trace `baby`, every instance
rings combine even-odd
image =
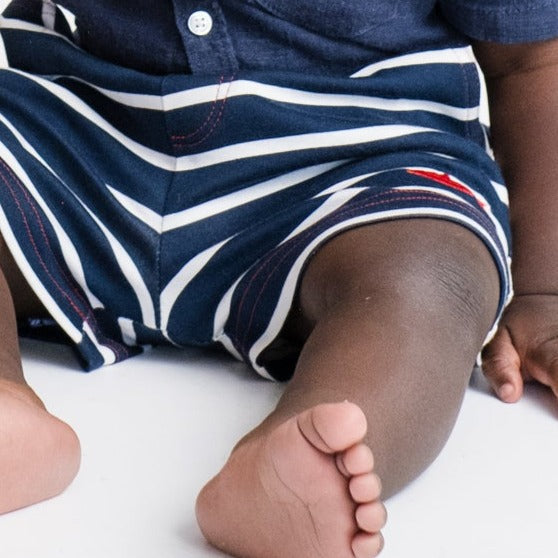
[[[0,22],[0,339],[0,514],[47,499],[63,491],[79,470],[80,446],[73,429],[49,413],[23,377],[17,335],[54,336],[73,345],[85,370],[121,361],[152,345],[220,345],[267,378],[288,382],[278,405],[263,422],[236,445],[223,469],[200,493],[196,508],[200,529],[211,544],[238,558],[367,558],[381,553],[386,512],[382,501],[414,480],[438,455],[453,427],[475,360],[483,349],[485,375],[502,401],[518,401],[524,381],[534,379],[558,391],[557,341],[558,323],[558,197],[551,191],[558,167],[554,144],[558,129],[558,0],[515,3],[499,0],[354,0],[135,1],[13,0]],[[477,60],[486,76],[491,113],[491,138],[479,120],[480,86]]]

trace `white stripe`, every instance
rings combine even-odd
[[[488,129],[484,126],[481,126],[482,134],[483,132],[484,145],[486,153],[488,154],[490,158],[494,160],[495,159],[495,155],[491,145],[490,140],[488,133]]]
[[[122,245],[110,231],[101,221],[86,205],[83,201],[76,197],[83,207],[100,228],[110,245],[118,265],[129,284],[132,288],[137,298],[141,310],[143,323],[148,327],[156,328],[156,323],[154,305],[148,289],[139,270],[135,264],[132,258]]]
[[[113,364],[116,360],[116,356],[114,351],[107,346],[100,343],[93,331],[87,322],[84,325],[84,332],[90,339],[94,344],[103,359],[105,365]]]
[[[347,159],[304,168],[232,193],[225,195],[178,212],[168,214],[163,216],[112,187],[107,185],[109,190],[117,200],[126,210],[158,233],[164,233],[184,226],[225,212],[235,208],[265,197],[271,194],[284,190],[325,173],[347,162]]]
[[[137,345],[137,338],[136,333],[134,328],[134,324],[133,320],[119,316],[118,320],[118,324],[120,328],[123,341],[129,346],[133,346]]]
[[[361,192],[369,188],[348,188],[332,194],[326,201],[315,210],[294,229],[279,245],[284,243],[306,230],[344,205]]]
[[[333,131],[312,133],[265,139],[230,145],[212,150],[199,154],[184,156],[177,159],[176,171],[184,171],[207,167],[241,159],[312,149],[340,147],[397,138],[409,135],[432,132],[443,133],[438,130],[419,126],[401,125],[382,125],[359,128],[347,129]]]
[[[154,166],[171,171],[188,171],[241,159],[302,150],[351,145],[394,138],[412,134],[441,131],[420,126],[400,125],[384,125],[296,135],[252,141],[230,145],[198,154],[188,155],[177,158],[150,149],[130,139],[102,118],[78,97],[61,86],[44,79],[14,70],[10,70],[36,82],[66,103],[74,110],[108,134],[137,156]]]
[[[64,88],[47,80],[21,72],[17,72],[39,84],[66,103],[74,110],[111,136],[134,154],[155,166],[171,171],[188,171],[241,159],[302,150],[351,145],[394,138],[417,133],[440,132],[437,130],[420,126],[398,125],[383,125],[324,132],[311,133],[259,140],[230,145],[201,153],[175,158],[148,148],[130,139],[102,118],[78,97]]]
[[[509,197],[507,188],[503,185],[494,181],[490,181],[497,194],[501,202],[505,204],[505,205],[509,205]]]
[[[496,234],[505,252],[508,253],[509,249],[509,244],[503,228],[499,220],[495,217],[491,206],[486,197],[474,188],[450,174],[450,178],[462,185],[471,192],[482,206],[483,210],[495,227]],[[406,189],[411,190],[415,189],[428,190],[462,202],[468,202],[463,198],[449,191],[432,187],[426,187],[405,186],[395,188],[403,191]],[[504,186],[493,181],[490,182],[501,202],[507,205],[507,190]],[[421,170],[438,174],[441,171],[428,167],[409,167],[409,170]]]
[[[56,13],[56,5],[49,0],[42,0],[42,8],[41,15],[44,26],[48,29],[52,31],[55,29]]]
[[[319,193],[313,198],[315,198],[331,194],[349,187],[367,178],[395,170],[398,170],[398,167],[393,169],[389,169],[367,173],[350,178],[337,183],[331,186]]]
[[[405,171],[411,168],[415,169],[426,170],[437,173],[441,173],[439,170],[426,167],[408,167],[404,166],[402,167],[393,167],[356,176],[345,180],[333,185],[316,195],[315,197],[332,194],[332,193],[349,187],[362,181],[368,178],[391,172],[396,171]],[[402,186],[395,188],[401,189],[406,188]],[[408,188],[415,188],[413,185]]]
[[[502,245],[503,249],[507,252],[509,248],[507,238],[500,222],[494,215],[491,207],[487,199],[476,190],[467,184],[463,183],[454,176],[450,175],[453,179],[462,184],[484,205],[483,209],[494,225],[496,230],[496,233]],[[395,170],[404,170],[408,169],[421,170],[437,173],[441,172],[436,169],[428,167],[397,167],[381,171],[362,175],[341,182],[321,192],[318,196],[324,195],[350,186],[372,176]],[[395,190],[408,190],[406,191],[419,190],[439,194],[463,203],[467,203],[472,206],[473,205],[464,198],[450,191],[439,188],[413,185],[392,187]],[[507,190],[504,186],[493,181],[490,182],[501,202],[508,205],[508,194]]]
[[[0,32],[0,69],[8,68],[9,64],[5,47],[4,41]]]
[[[494,215],[491,207],[486,198],[478,193],[475,193],[484,205],[484,209],[486,213],[492,222],[495,228],[497,236],[506,254],[510,253],[509,252],[509,245],[508,240],[501,223]],[[492,182],[493,186],[497,183]]]
[[[72,93],[65,88],[44,78],[14,69],[9,69],[13,72],[36,83],[48,91],[63,102],[70,108],[88,120],[120,143],[130,151],[140,158],[148,162],[154,166],[171,171],[175,170],[175,158],[148,148],[132,140],[102,118],[76,95]]]
[[[434,64],[463,63],[475,62],[475,59],[471,47],[462,47],[420,52],[394,57],[371,64],[365,67],[351,75],[352,78],[356,78],[369,77],[382,70],[408,66]]]
[[[11,18],[7,18],[0,16],[0,29],[6,29],[26,31],[52,36],[63,40],[77,50],[80,49],[73,42],[63,35],[41,25],[34,24],[23,20],[19,20]]]
[[[225,294],[219,303],[215,312],[214,319],[214,325],[213,340],[221,342],[226,345],[226,341],[223,341],[224,338],[228,338],[224,332],[225,325],[229,318],[233,295],[238,285],[247,272],[245,272],[238,278]],[[239,353],[235,351],[236,355],[240,357]],[[231,341],[229,340],[231,346],[233,346]],[[227,347],[229,351],[231,349]]]
[[[479,224],[463,215],[449,211],[431,208],[414,208],[410,209],[401,209],[385,211],[371,215],[360,216],[336,225],[324,232],[311,243],[305,249],[296,260],[287,277],[277,303],[276,307],[266,330],[253,345],[249,352],[249,360],[256,371],[264,377],[270,379],[274,379],[262,366],[257,363],[257,359],[260,354],[280,333],[287,315],[290,310],[301,271],[311,253],[324,241],[338,232],[363,224],[385,220],[411,216],[419,216],[430,217],[434,216],[449,217],[469,226],[478,232],[494,249],[503,268],[507,270],[506,261],[502,259],[499,248],[495,244],[493,240]]]
[[[416,111],[425,111],[450,116],[458,120],[465,121],[475,118],[470,109],[431,101],[400,98],[387,98],[359,95],[335,94],[307,91],[271,85],[249,80],[239,80],[226,84],[211,85],[169,94],[162,96],[122,92],[102,88],[84,80],[72,77],[76,81],[82,82],[95,89],[107,97],[128,107],[164,111],[170,111],[242,96],[255,96],[283,103],[305,106],[328,107],[349,107],[401,112]]]
[[[163,216],[146,206],[119,191],[107,184],[106,185],[107,188],[115,198],[128,212],[151,228],[156,232],[160,234],[162,232]]]
[[[11,227],[2,207],[0,205],[0,230],[7,246],[21,272],[41,302],[45,307],[49,313],[74,343],[78,344],[82,341],[83,336],[80,330],[74,326],[42,283],[37,276],[33,268],[28,262]]]
[[[214,341],[220,342],[223,346],[232,356],[238,360],[243,361],[242,355],[238,352],[231,339],[227,335],[223,333]]]
[[[329,107],[352,107],[390,111],[427,111],[451,116],[459,120],[470,120],[471,116],[468,109],[425,100],[418,100],[401,98],[393,99],[369,96],[340,94],[332,94],[299,90],[244,80],[239,80],[232,83],[222,94],[229,98],[239,96],[257,96],[274,101],[304,106]],[[166,108],[182,108],[185,98],[178,92],[176,99],[167,99],[165,104]],[[200,102],[200,97],[192,95],[189,101],[193,104]],[[212,98],[207,98],[204,102],[214,101],[215,94]]]
[[[0,206],[0,219],[2,234],[20,270],[49,313],[74,343],[79,344],[83,339],[83,333],[75,327],[58,305],[49,292],[40,281],[26,259],[2,209]],[[46,213],[59,238],[60,245],[65,255],[76,255],[77,265],[81,268],[77,251],[48,208],[43,199],[39,196],[27,175],[19,165],[6,146],[0,143],[0,154],[13,171],[24,184],[26,188]],[[83,321],[82,326],[87,335],[92,339],[107,364],[115,361],[115,357],[113,352],[99,343],[87,322]],[[60,239],[67,239],[67,243]]]
[[[501,224],[494,216],[491,210],[488,213],[488,214],[495,227],[497,237],[502,245],[504,252],[508,254],[510,253],[508,240]],[[508,255],[509,263],[511,266],[511,260]],[[511,282],[511,277],[510,280]]]
[[[12,71],[37,83],[64,102],[75,111],[112,137],[137,156],[154,166],[170,171],[188,171],[241,159],[308,149],[352,145],[367,141],[376,141],[398,137],[413,133],[436,132],[437,130],[422,127],[401,125],[371,126],[362,128],[305,134],[251,141],[227,146],[198,154],[184,156],[177,158],[150,149],[132,140],[101,117],[77,96],[59,85],[42,78],[12,69]]]
[[[162,291],[160,297],[161,319],[161,329],[167,337],[168,324],[173,307],[177,300],[188,284],[192,281],[211,259],[230,239],[229,238],[199,253],[185,264],[182,268],[169,282]]]
[[[347,188],[368,178],[391,172],[396,171],[405,171],[411,169],[417,169],[430,171],[436,173],[440,173],[441,171],[436,169],[432,169],[427,167],[408,167],[405,166],[401,167],[394,167],[364,174],[347,179],[340,182],[329,187],[315,196],[313,197],[318,197],[331,194],[332,193]],[[398,186],[397,189],[403,189],[408,188],[405,186]],[[416,186],[408,186],[409,189],[416,189]]]
[[[450,155],[446,153],[441,153],[433,151],[432,152],[426,151],[426,154],[434,155],[434,156],[450,160],[457,160],[457,157]]]
[[[94,308],[103,308],[104,306],[94,294],[89,289],[79,254],[72,241],[47,204],[37,190],[18,160],[4,144],[0,143],[0,154],[14,173],[23,184],[28,192],[42,209],[54,230],[65,262],[73,277],[81,287],[90,304]],[[50,172],[63,184],[61,180],[32,147],[4,116],[0,114],[0,121],[8,127],[25,150]]]
[[[58,9],[61,11],[64,16],[67,23],[73,35],[74,34],[75,34],[77,30],[76,20],[76,16],[66,8],[64,6],[58,5]]]
[[[304,168],[232,193],[203,203],[191,208],[165,216],[162,231],[166,232],[222,213],[289,188],[316,177],[344,164],[347,160],[343,160]]]
[[[98,86],[91,82],[74,76],[68,76],[59,74],[49,76],[53,79],[70,77],[74,81],[85,85],[97,91],[106,97],[127,107],[164,112],[173,110],[173,107],[167,105],[168,99],[176,95],[180,95],[180,93],[161,95],[143,94],[112,90]],[[197,88],[191,91],[210,89],[220,86],[210,86]],[[208,101],[200,101],[200,103],[214,101],[217,99],[211,99]]]
[[[503,228],[499,220],[495,217],[490,204],[485,196],[468,184],[461,181],[451,174],[450,178],[461,184],[473,194],[482,207],[482,209],[494,225],[496,233],[504,251],[508,254],[509,248],[509,244]],[[467,200],[449,191],[433,187],[426,187],[405,186],[401,187],[397,187],[398,190],[414,190],[418,189],[431,191],[459,201],[471,205]],[[499,198],[505,204],[507,200],[507,191],[505,187],[491,180],[490,182]],[[408,169],[429,171],[430,172],[438,173],[441,171],[427,167],[410,167]]]
[[[427,171],[439,174],[441,171],[438,169],[427,167],[411,167],[404,166],[400,167],[393,167],[373,172],[367,173],[347,179],[331,186],[314,197],[317,197],[327,195],[351,186],[364,180],[371,177],[395,171],[420,170]],[[455,159],[452,157],[448,157],[441,154],[433,153],[433,155],[446,158]],[[405,186],[400,186],[396,189],[405,189]],[[415,186],[409,186],[408,189],[415,189]],[[473,189],[463,183],[463,185],[473,190]]]
[[[55,172],[40,155],[26,139],[4,115],[0,113],[0,120],[11,132],[24,149],[33,157],[44,167],[59,180],[61,180]]]

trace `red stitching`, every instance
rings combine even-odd
[[[73,308],[83,321],[86,321],[86,316],[73,301],[62,287],[58,283],[51,273],[43,259],[33,237],[27,218],[18,198],[6,176],[0,171],[1,176],[17,206],[33,249],[40,262],[41,266],[48,276],[58,289],[68,300]],[[47,245],[48,249],[52,252],[45,229],[36,209],[32,204],[25,189],[23,189],[24,194],[32,210],[36,217],[43,239]],[[2,166],[11,176],[11,171],[4,161],[0,160]],[[59,269],[58,263],[54,257]]]
[[[218,102],[219,95],[224,79],[224,75],[220,75],[219,85],[217,89],[216,96],[212,104],[211,109],[207,117],[197,130],[185,135],[172,135],[171,138],[173,140],[185,140],[197,134],[207,126],[211,120],[214,112],[215,112]]]
[[[213,133],[217,127],[221,122],[228,99],[228,95],[234,78],[232,78],[228,83],[226,91],[224,97],[221,102],[221,107],[218,115],[210,129],[198,141],[194,142],[174,142],[173,145],[176,148],[194,147],[199,145],[205,142]]]
[[[409,168],[405,171],[409,174],[433,181],[472,197],[475,201],[482,209],[486,209],[486,205],[479,199],[474,191],[470,187],[463,183],[458,182],[457,180],[451,177],[448,173],[428,170],[427,170]]]
[[[286,251],[270,272],[256,297],[245,331],[242,341],[238,338],[238,335],[234,335],[235,340],[242,346],[246,346],[246,339],[252,326],[253,321],[257,306],[261,297],[273,275],[287,257],[309,236],[313,234],[313,230],[308,230]],[[393,197],[385,201],[363,204],[361,208],[368,208],[387,203],[387,201],[395,202],[400,201],[415,201],[436,200],[445,202],[449,205],[456,206],[473,214],[478,214],[474,211],[468,205],[449,200],[442,196],[430,195],[432,196],[419,196]],[[271,261],[277,253],[268,255],[266,262],[261,265],[257,271],[252,277],[248,285],[245,287],[243,295],[238,306],[237,317],[236,332],[240,327],[240,323],[242,308],[249,290],[259,274],[261,274],[271,263]],[[354,210],[346,208],[333,214],[338,218],[353,211]],[[482,213],[479,215],[491,224],[490,220]],[[385,193],[375,195],[375,197],[385,196]]]
[[[93,311],[82,296],[80,292],[72,285],[72,280],[68,277],[55,256],[50,244],[50,241],[41,218],[28,192],[19,179],[13,172],[3,159],[0,159],[0,164],[12,179],[22,192],[31,209],[34,214],[42,236],[47,248],[53,256],[53,260],[59,272],[67,281],[70,289],[79,301],[87,306],[87,313],[85,314],[77,305],[67,292],[52,275],[41,254],[36,244],[26,215],[16,194],[4,173],[0,171],[0,175],[15,203],[21,216],[29,240],[34,252],[47,276],[65,299],[69,302],[70,305],[83,322],[90,323],[92,317],[94,318]],[[99,336],[102,343],[113,350],[116,354],[117,360],[122,354],[126,354],[121,346],[103,335],[97,328],[92,328]]]

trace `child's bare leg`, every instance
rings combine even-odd
[[[31,311],[37,303],[17,270],[0,236],[0,452],[0,513],[11,511],[51,497],[61,492],[73,479],[79,467],[80,451],[78,439],[70,427],[48,413],[41,401],[25,381],[20,357],[13,300],[14,298],[23,312]],[[12,297],[10,286],[15,293]]]
[[[205,487],[198,500],[197,511],[201,529],[211,543],[241,558],[284,558],[295,556],[310,558],[368,558],[380,551],[384,510],[378,499],[378,480],[372,471],[371,448],[374,454],[374,470],[381,477],[385,495],[390,496],[417,476],[436,457],[453,427],[476,356],[495,315],[499,293],[498,278],[494,263],[484,245],[471,233],[455,224],[431,220],[413,220],[378,224],[349,231],[328,242],[311,261],[300,286],[297,326],[308,335],[295,373],[275,411],[237,445],[222,472]],[[348,400],[356,404],[326,404]]]

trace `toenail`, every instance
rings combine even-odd
[[[374,558],[379,555],[380,555],[384,548],[385,544],[385,540],[381,532],[379,532],[375,535],[378,539],[378,546],[373,555]]]
[[[352,476],[345,465],[343,458],[343,454],[339,453],[336,456],[336,464],[338,469],[342,475],[348,478]]]
[[[385,540],[382,534],[383,533],[378,533],[379,539],[379,547],[377,552],[376,555],[380,554],[383,550],[385,545]]]

